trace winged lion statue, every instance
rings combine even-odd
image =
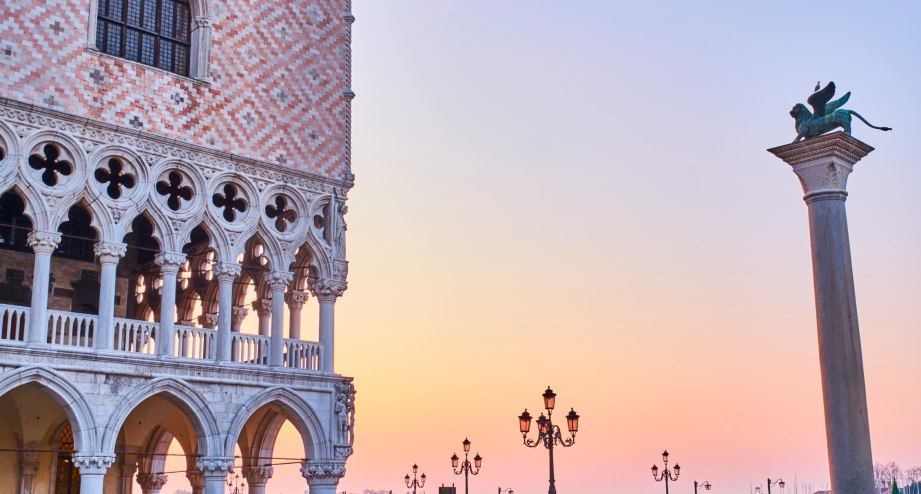
[[[893,130],[891,128],[874,126],[857,112],[839,108],[847,102],[852,93],[848,92],[839,99],[832,101],[836,88],[834,82],[829,82],[824,88],[820,89],[821,85],[817,84],[814,92],[807,100],[813,111],[809,111],[804,104],[797,103],[789,113],[795,120],[795,128],[798,134],[793,143],[799,142],[804,139],[808,140],[819,136],[837,128],[841,127],[846,134],[851,134],[851,124],[852,116],[856,117],[872,128],[887,131]]]

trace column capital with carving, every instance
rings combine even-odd
[[[127,249],[127,245],[123,243],[97,242],[94,247],[94,252],[96,256],[101,264],[118,264],[121,258],[125,256]]]
[[[145,492],[153,490],[157,491],[161,490],[168,480],[168,476],[164,474],[146,473],[139,473],[136,478],[137,482]]]
[[[27,237],[27,243],[32,248],[35,253],[52,253],[57,248],[61,241],[61,233],[53,232],[31,231]]]
[[[791,166],[801,183],[807,202],[815,195],[831,195],[843,199],[846,195],[847,178],[856,163],[875,149],[852,136],[841,132],[836,132],[797,143],[772,148],[767,150]]]
[[[266,276],[266,280],[271,290],[276,291],[280,290],[282,291],[286,290],[289,284],[293,278],[293,274],[289,272],[277,271],[272,271]]]
[[[187,258],[185,254],[169,252],[161,252],[155,257],[155,261],[160,267],[163,272],[172,272],[177,273],[183,264],[186,262]]]
[[[307,295],[304,291],[296,290],[292,290],[286,293],[285,300],[291,310],[298,310],[302,308],[307,299]]]
[[[309,461],[301,463],[301,473],[311,487],[318,486],[336,486],[341,478],[345,475],[346,471],[344,463],[338,462],[315,462]]]
[[[249,466],[242,469],[243,476],[251,486],[264,486],[273,475],[274,471],[273,467],[269,466]]]
[[[202,457],[197,460],[196,465],[201,472],[205,477],[222,475],[226,476],[229,472],[233,470],[234,461],[233,458],[219,457]]]
[[[73,458],[73,465],[80,470],[81,475],[104,475],[115,461],[115,455],[75,455]]]
[[[271,299],[265,298],[267,299],[258,299],[252,302],[251,306],[259,317],[263,317],[270,316],[272,308]]]
[[[347,288],[347,283],[344,281],[321,279],[316,279],[308,283],[310,292],[322,302],[327,301],[334,300],[342,295]]]
[[[212,272],[219,281],[234,281],[232,280],[241,274],[242,270],[242,265],[235,263],[218,262],[213,265]]]

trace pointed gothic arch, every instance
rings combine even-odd
[[[280,387],[273,387],[265,390],[250,398],[238,411],[231,423],[227,432],[224,448],[225,455],[233,455],[234,448],[251,418],[262,408],[268,406],[275,406],[284,413],[284,418],[290,421],[301,435],[305,457],[314,460],[321,460],[332,459],[332,443],[325,433],[316,413],[308,403],[291,390]],[[259,423],[259,428],[266,432],[266,423]],[[275,438],[263,435],[264,440],[270,440],[274,444]],[[283,421],[277,424],[279,429]]]

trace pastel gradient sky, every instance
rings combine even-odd
[[[358,180],[350,196],[349,229],[350,289],[337,305],[337,371],[356,378],[358,412],[355,451],[339,490],[358,493],[367,488],[406,492],[401,479],[415,462],[428,475],[427,493],[442,483],[464,486],[448,461],[467,436],[484,459],[482,472],[471,480],[471,493],[485,493],[511,486],[518,494],[546,492],[547,453],[522,447],[516,417],[525,407],[536,414],[546,385],[557,391],[559,409],[575,408],[583,417],[576,445],[556,455],[557,487],[562,493],[664,493],[648,471],[666,447],[683,467],[672,493],[692,493],[692,480],[711,481],[715,493],[744,493],[768,477],[824,485],[828,480],[806,212],[799,183],[789,167],[764,150],[791,141],[795,134],[788,109],[808,96],[817,80],[835,80],[840,92],[854,91],[848,107],[895,131],[885,134],[855,123],[855,136],[878,148],[850,175],[848,209],[868,392],[874,460],[920,466],[921,286],[921,164],[918,159],[921,77],[921,4],[916,2],[668,1],[354,0],[354,170]],[[300,492],[306,487],[292,467],[278,468],[269,492]],[[283,439],[275,454],[299,456],[291,438]]]

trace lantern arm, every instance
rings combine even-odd
[[[559,426],[553,425],[552,428],[553,428],[552,433],[556,444],[559,444],[564,447],[569,447],[573,445],[575,441],[574,435],[564,439],[562,436],[561,430]]]

